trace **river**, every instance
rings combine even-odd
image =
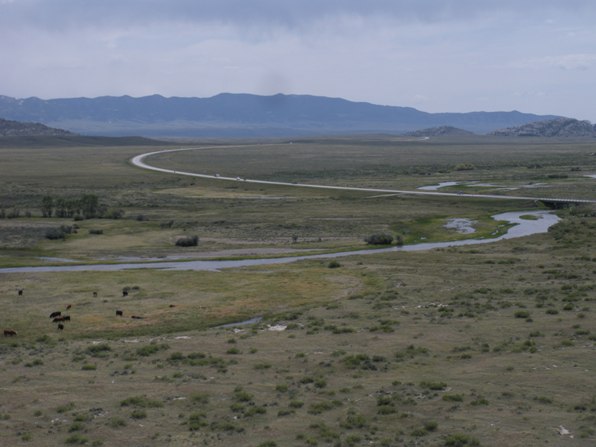
[[[492,243],[502,240],[523,237],[547,232],[550,227],[558,222],[559,218],[550,211],[522,211],[520,212],[510,212],[491,216],[498,221],[505,221],[514,224],[506,233],[496,238],[484,239],[469,239],[446,242],[424,243],[392,247],[333,253],[271,258],[232,260],[208,260],[124,263],[47,266],[0,268],[0,273],[32,273],[55,272],[99,271],[119,271],[131,269],[193,270],[198,271],[218,271],[222,269],[289,263],[304,260],[337,258],[357,255],[361,256],[403,251],[422,251],[449,247]],[[521,216],[535,216],[529,220]]]

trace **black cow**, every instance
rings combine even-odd
[[[23,289],[18,289],[18,296],[22,296],[24,291]]]
[[[61,311],[54,311],[56,312],[52,312],[49,316],[49,318],[53,318],[61,316]]]
[[[58,330],[64,330],[64,324],[60,323],[57,326]]]
[[[121,310],[116,310],[116,316],[123,316],[123,311]]]
[[[4,336],[7,337],[12,336],[16,336],[17,334],[17,332],[11,329],[4,329]]]
[[[95,290],[93,293],[93,297],[97,297],[97,293]]]
[[[131,318],[134,319],[144,319],[144,317],[140,316],[132,315]]]
[[[127,297],[128,295],[128,290],[124,290],[123,289],[122,294],[123,297]]]

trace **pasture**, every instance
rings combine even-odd
[[[236,269],[214,272],[130,270],[116,272],[0,273],[1,327],[17,333],[0,339],[0,445],[175,446],[444,446],[594,445],[596,441],[596,321],[595,209],[584,205],[557,211],[563,221],[545,234],[484,245],[411,253],[402,252]],[[500,226],[489,217],[500,212],[540,208],[541,204],[464,198],[417,197],[256,185],[168,175],[136,169],[127,162],[132,156],[160,149],[154,146],[90,147],[1,147],[0,152],[0,266],[117,262],[130,259],[152,260],[263,257],[365,248],[364,237],[382,231],[402,236],[406,243],[469,238],[443,226],[452,217],[472,220],[481,236],[487,237]],[[450,181],[461,182],[452,191],[555,196],[594,199],[595,145],[589,141],[509,140],[472,138],[419,141],[382,137],[267,142],[262,146],[216,148],[210,143],[200,150],[160,155],[147,161],[171,169],[281,181],[410,189]],[[84,219],[41,217],[42,197],[74,198],[93,193],[117,218]],[[47,231],[63,225],[77,227],[62,239],[47,239]],[[57,310],[72,317],[60,331],[48,316]],[[177,237],[199,235],[197,247],[176,247]],[[249,325],[222,326],[260,316],[263,320]]]

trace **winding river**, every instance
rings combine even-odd
[[[74,272],[83,271],[119,271],[131,269],[193,270],[198,271],[217,271],[224,269],[289,263],[304,260],[337,258],[357,255],[360,256],[405,251],[403,252],[419,251],[458,246],[493,243],[502,240],[522,237],[547,232],[550,227],[558,222],[559,218],[550,211],[522,211],[520,212],[510,212],[491,216],[498,221],[506,221],[514,225],[504,234],[498,237],[487,239],[469,239],[445,242],[425,243],[384,248],[332,253],[272,258],[233,260],[207,260],[123,263],[109,264],[97,264],[0,268],[0,273]],[[524,216],[534,216],[528,218]]]

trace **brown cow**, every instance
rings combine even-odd
[[[69,304],[66,306],[66,310],[67,310],[71,309],[72,305],[73,304]]]
[[[7,337],[12,336],[16,336],[17,334],[18,333],[14,330],[10,329],[4,329],[4,336]]]

